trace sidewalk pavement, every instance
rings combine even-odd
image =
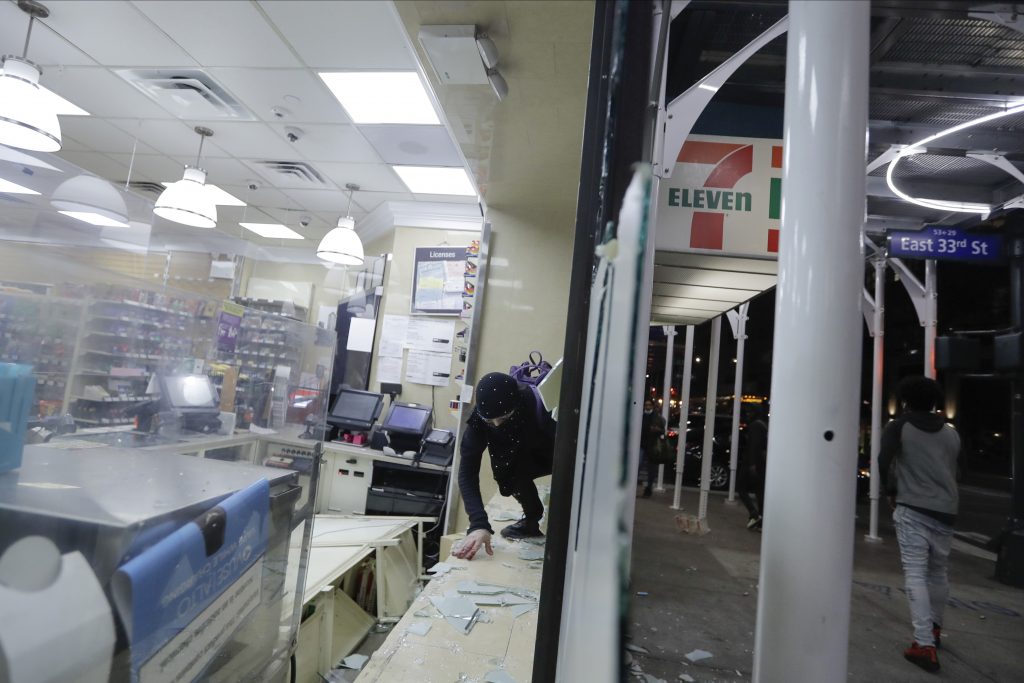
[[[672,488],[647,499],[638,498],[633,546],[629,652],[637,681],[751,681],[761,534],[746,530],[747,511],[739,504],[728,504],[723,495],[712,494],[708,506],[709,533],[701,537],[679,533],[673,520],[678,511],[671,509]],[[929,674],[903,659],[902,652],[913,639],[898,552],[888,505],[883,502],[879,532],[883,543],[864,542],[868,515],[866,502],[858,507],[847,680],[868,683],[896,683],[945,680],[961,683],[1020,681],[1024,670],[1024,591],[994,581],[994,563],[970,551],[974,548],[963,544],[950,555],[951,596],[945,619],[939,674]],[[696,489],[682,489],[683,514],[695,514],[699,498]],[[692,662],[684,656],[698,649],[711,653],[712,657]]]

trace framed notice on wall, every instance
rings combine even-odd
[[[415,249],[413,289],[411,307],[411,313],[431,315],[460,315],[463,308],[463,293],[465,285],[466,253],[465,247],[420,247]]]

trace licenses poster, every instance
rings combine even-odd
[[[415,249],[413,291],[412,295],[411,312],[415,314],[442,315],[460,315],[462,310],[462,298],[465,282],[466,258],[466,248],[442,246],[440,247],[421,247]]]

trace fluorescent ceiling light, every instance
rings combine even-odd
[[[439,125],[440,121],[418,74],[413,71],[398,72],[335,72],[318,74],[355,124],[416,124]]]
[[[60,214],[97,226],[104,227],[110,227],[129,228],[129,224],[115,220],[94,212],[72,211],[59,211]]]
[[[257,223],[243,222],[238,225],[265,238],[286,239],[305,239],[302,235],[282,224],[270,223]]]
[[[478,196],[476,188],[463,168],[419,166],[392,166],[410,192],[417,194],[427,194],[473,196]]]
[[[208,197],[215,205],[224,206],[234,206],[245,207],[246,203],[238,199],[226,191],[210,183],[203,184]],[[161,184],[167,188],[174,183],[164,181]]]
[[[0,178],[0,194],[15,194],[38,195],[41,194],[34,190]]]
[[[42,101],[45,101],[55,114],[67,116],[89,116],[90,113],[50,90],[43,86],[38,86]]]

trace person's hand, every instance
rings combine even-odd
[[[484,529],[476,529],[468,534],[458,547],[452,551],[452,555],[461,559],[472,560],[481,547],[485,548],[488,555],[493,555],[493,551],[491,545],[491,533]]]

